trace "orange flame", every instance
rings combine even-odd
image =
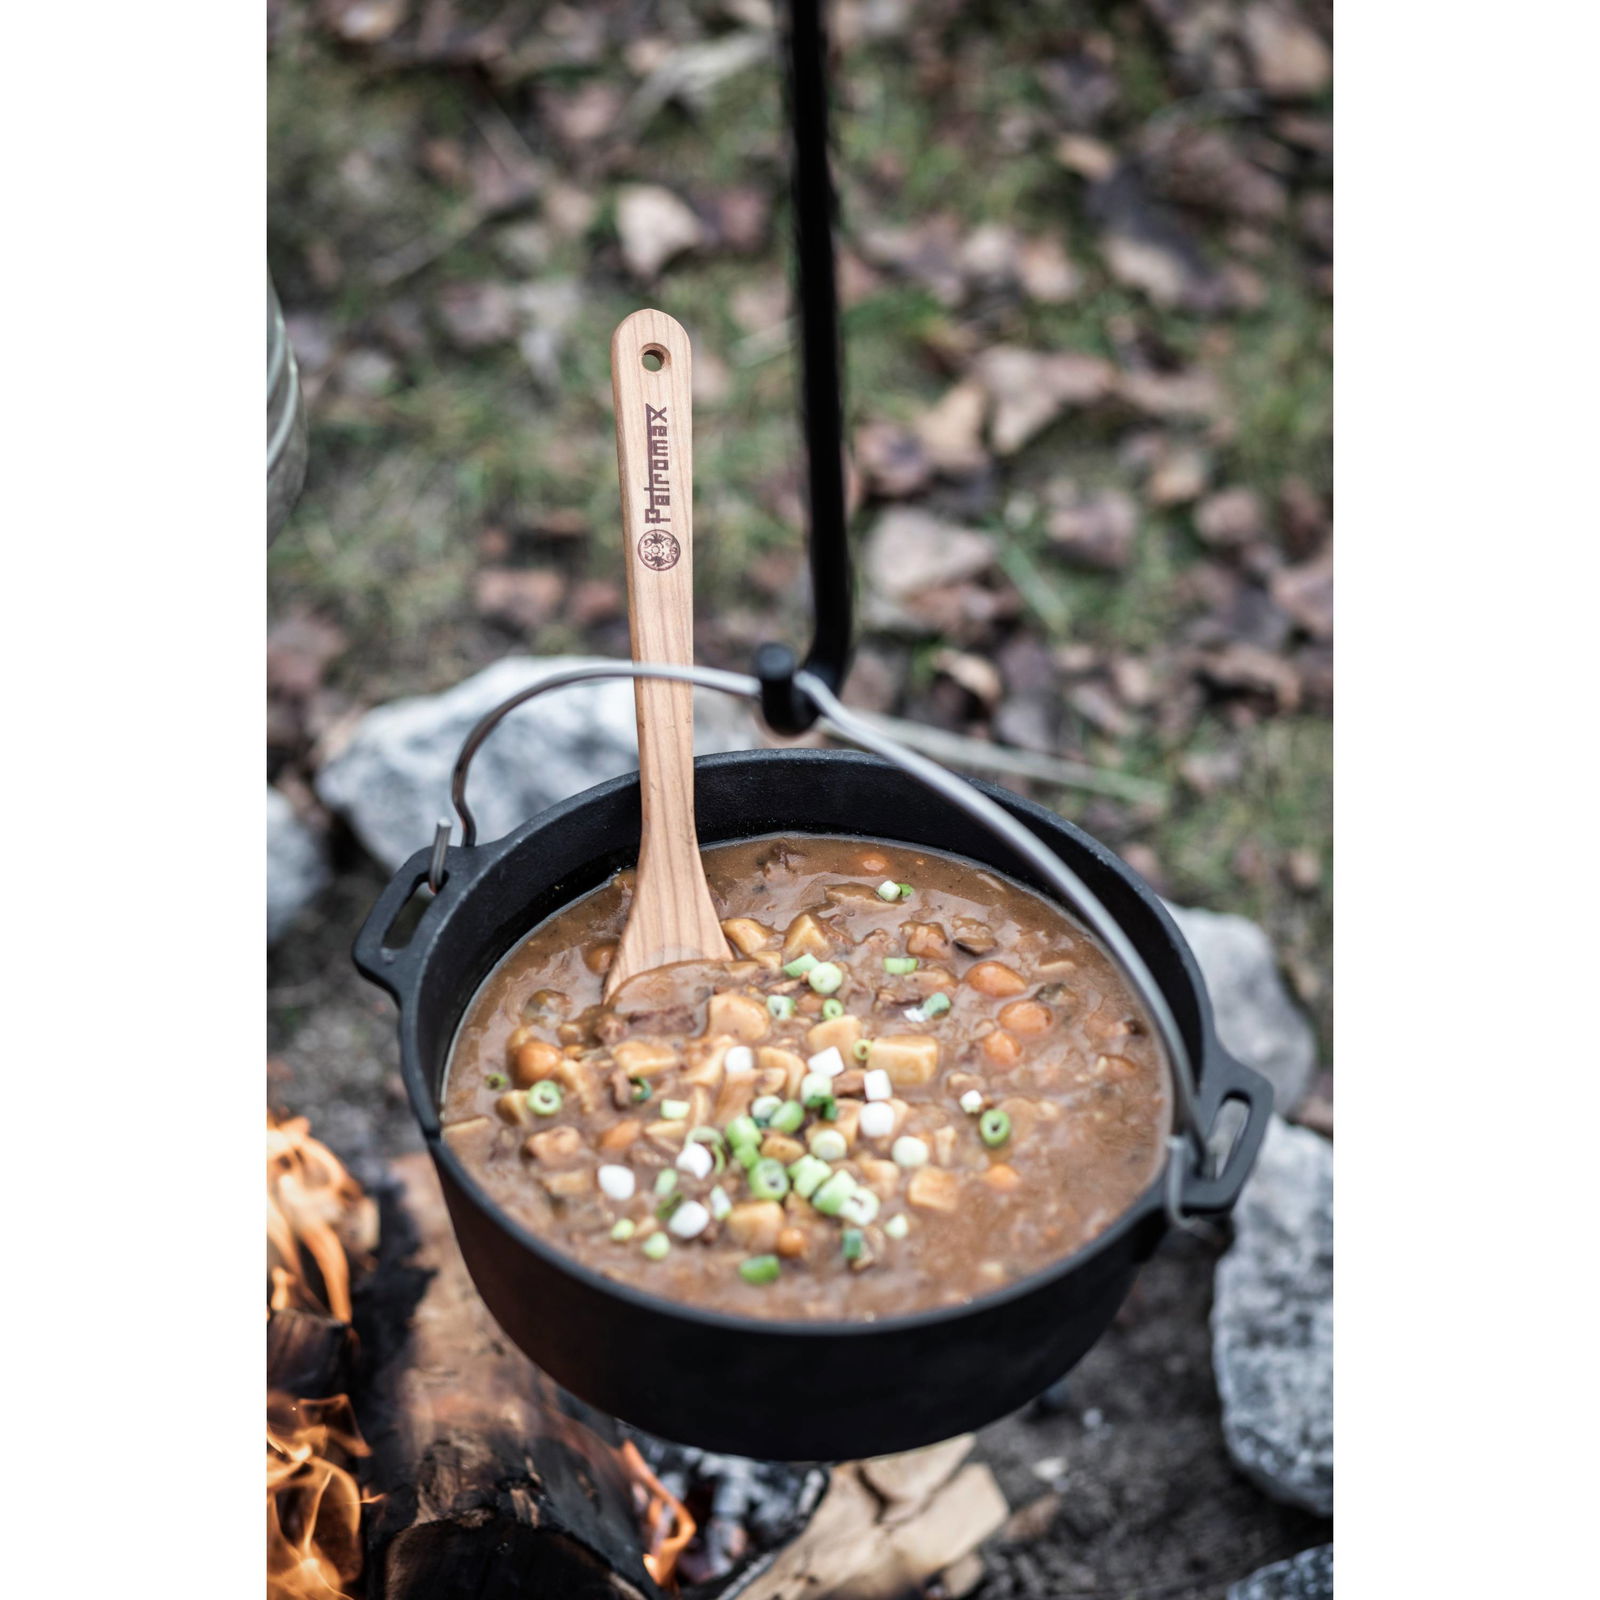
[[[362,1563],[360,1537],[362,1496],[354,1476],[336,1461],[336,1454],[359,1458],[370,1452],[358,1433],[347,1397],[298,1401],[280,1394],[269,1396],[267,1438],[268,1600],[351,1600],[343,1584],[359,1574]]]
[[[267,1398],[268,1600],[351,1600],[345,1586],[359,1575],[362,1564],[360,1531],[363,1497],[348,1464],[368,1454],[346,1396],[310,1400],[270,1391]],[[329,1149],[310,1136],[307,1119],[297,1118],[267,1127],[267,1230],[270,1313],[294,1309],[323,1313],[346,1323],[351,1317],[350,1259],[370,1251],[376,1239],[376,1207]],[[308,1262],[315,1265],[321,1293],[309,1277]]]
[[[649,1544],[643,1563],[651,1578],[662,1587],[670,1586],[679,1557],[696,1532],[697,1524],[685,1505],[665,1488],[644,1460],[633,1442],[628,1439],[621,1447],[620,1455],[633,1483],[636,1504]]]

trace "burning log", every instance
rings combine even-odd
[[[801,1488],[798,1516],[816,1513],[773,1557],[707,1563],[705,1548],[676,1575],[693,1583],[691,1594],[741,1600],[892,1600],[941,1577],[946,1595],[964,1594],[982,1578],[970,1553],[1004,1521],[1008,1508],[986,1466],[966,1463],[971,1435],[922,1450],[838,1467],[817,1501],[817,1474],[767,1463],[738,1463],[622,1435],[616,1423],[555,1388],[505,1338],[474,1291],[456,1246],[430,1161],[417,1154],[394,1162],[400,1205],[385,1208],[383,1259],[362,1291],[356,1314],[365,1349],[377,1349],[386,1330],[409,1326],[409,1338],[381,1353],[375,1380],[361,1389],[361,1420],[374,1452],[370,1480],[383,1496],[368,1538],[370,1600],[496,1600],[556,1594],[576,1600],[651,1600],[668,1583],[696,1528],[683,1502],[694,1478],[715,1477],[712,1463],[745,1468],[744,1495],[763,1476]],[[712,1503],[707,1532],[718,1522],[719,1507]]]
[[[496,1600],[555,1593],[576,1600],[645,1600],[659,1593],[651,1573],[670,1578],[672,1558],[693,1531],[681,1504],[628,1468],[614,1422],[560,1392],[503,1336],[474,1290],[454,1240],[431,1164],[423,1154],[394,1162],[404,1218],[385,1209],[383,1263],[363,1290],[360,1322],[369,1347],[381,1350],[377,1371],[361,1391],[361,1420],[373,1450],[370,1479],[382,1497],[368,1537],[370,1600]],[[635,1485],[659,1498],[654,1549],[643,1541]],[[385,1329],[409,1328],[405,1342],[381,1352]]]

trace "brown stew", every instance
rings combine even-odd
[[[605,1005],[601,988],[629,903],[628,873],[545,922],[502,962],[474,999],[455,1042],[444,1102],[445,1137],[500,1208],[592,1269],[662,1296],[752,1317],[866,1320],[969,1301],[1070,1254],[1110,1225],[1156,1177],[1170,1120],[1169,1073],[1152,1029],[1129,986],[1089,935],[1036,893],[968,862],[895,845],[830,837],[745,841],[703,853],[712,893],[737,960],[685,963],[638,976]]]

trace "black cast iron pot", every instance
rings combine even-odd
[[[447,878],[402,949],[383,943],[400,912],[428,877],[429,851],[411,857],[387,887],[355,942],[357,967],[398,1000],[403,1077],[442,1185],[462,1252],[479,1292],[509,1337],[557,1382],[590,1403],[664,1438],[761,1459],[840,1460],[906,1449],[965,1432],[1023,1405],[1076,1363],[1106,1328],[1176,1210],[1186,1216],[1229,1211],[1255,1159],[1271,1107],[1271,1086],[1220,1049],[1196,963],[1156,896],[1125,864],[1087,835],[1044,809],[987,785],[978,786],[1028,826],[1095,891],[1142,955],[1174,1014],[1195,1070],[1200,1128],[1210,1130],[1225,1099],[1243,1101],[1247,1120],[1218,1172],[1165,1172],[1113,1226],[1077,1254],[972,1304],[868,1323],[769,1322],[740,1318],[658,1298],[589,1271],[500,1212],[442,1140],[438,1106],[450,1048],[459,1022],[483,979],[533,926],[634,861],[641,829],[638,778],[609,781],[548,810],[500,841],[449,852]],[[886,761],[850,752],[790,749],[706,757],[695,763],[698,836],[706,845],[776,833],[833,833],[876,838],[961,855],[1051,892],[998,838]]]

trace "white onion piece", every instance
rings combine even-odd
[[[807,1065],[809,1071],[830,1078],[837,1077],[845,1071],[845,1065],[841,1054],[837,1046],[831,1046],[808,1058]]]
[[[602,1193],[608,1198],[617,1201],[625,1201],[633,1197],[636,1189],[636,1178],[632,1170],[625,1166],[613,1164],[599,1166],[597,1180]]]
[[[713,1157],[709,1148],[702,1142],[687,1143],[677,1158],[675,1165],[681,1170],[698,1179],[702,1179],[710,1175],[714,1164]]]
[[[676,1236],[686,1239],[697,1237],[709,1225],[711,1218],[708,1209],[698,1201],[688,1200],[679,1205],[668,1220],[667,1227]]]
[[[755,1070],[755,1053],[749,1045],[738,1044],[727,1048],[723,1058],[724,1070],[728,1078],[741,1078],[753,1074]]]
[[[865,1097],[869,1102],[886,1101],[892,1097],[892,1083],[887,1070],[881,1069],[868,1069],[864,1076],[864,1087]]]
[[[896,1118],[894,1108],[885,1101],[869,1101],[860,1112],[857,1125],[858,1131],[864,1138],[875,1139],[887,1137],[894,1129]]]

